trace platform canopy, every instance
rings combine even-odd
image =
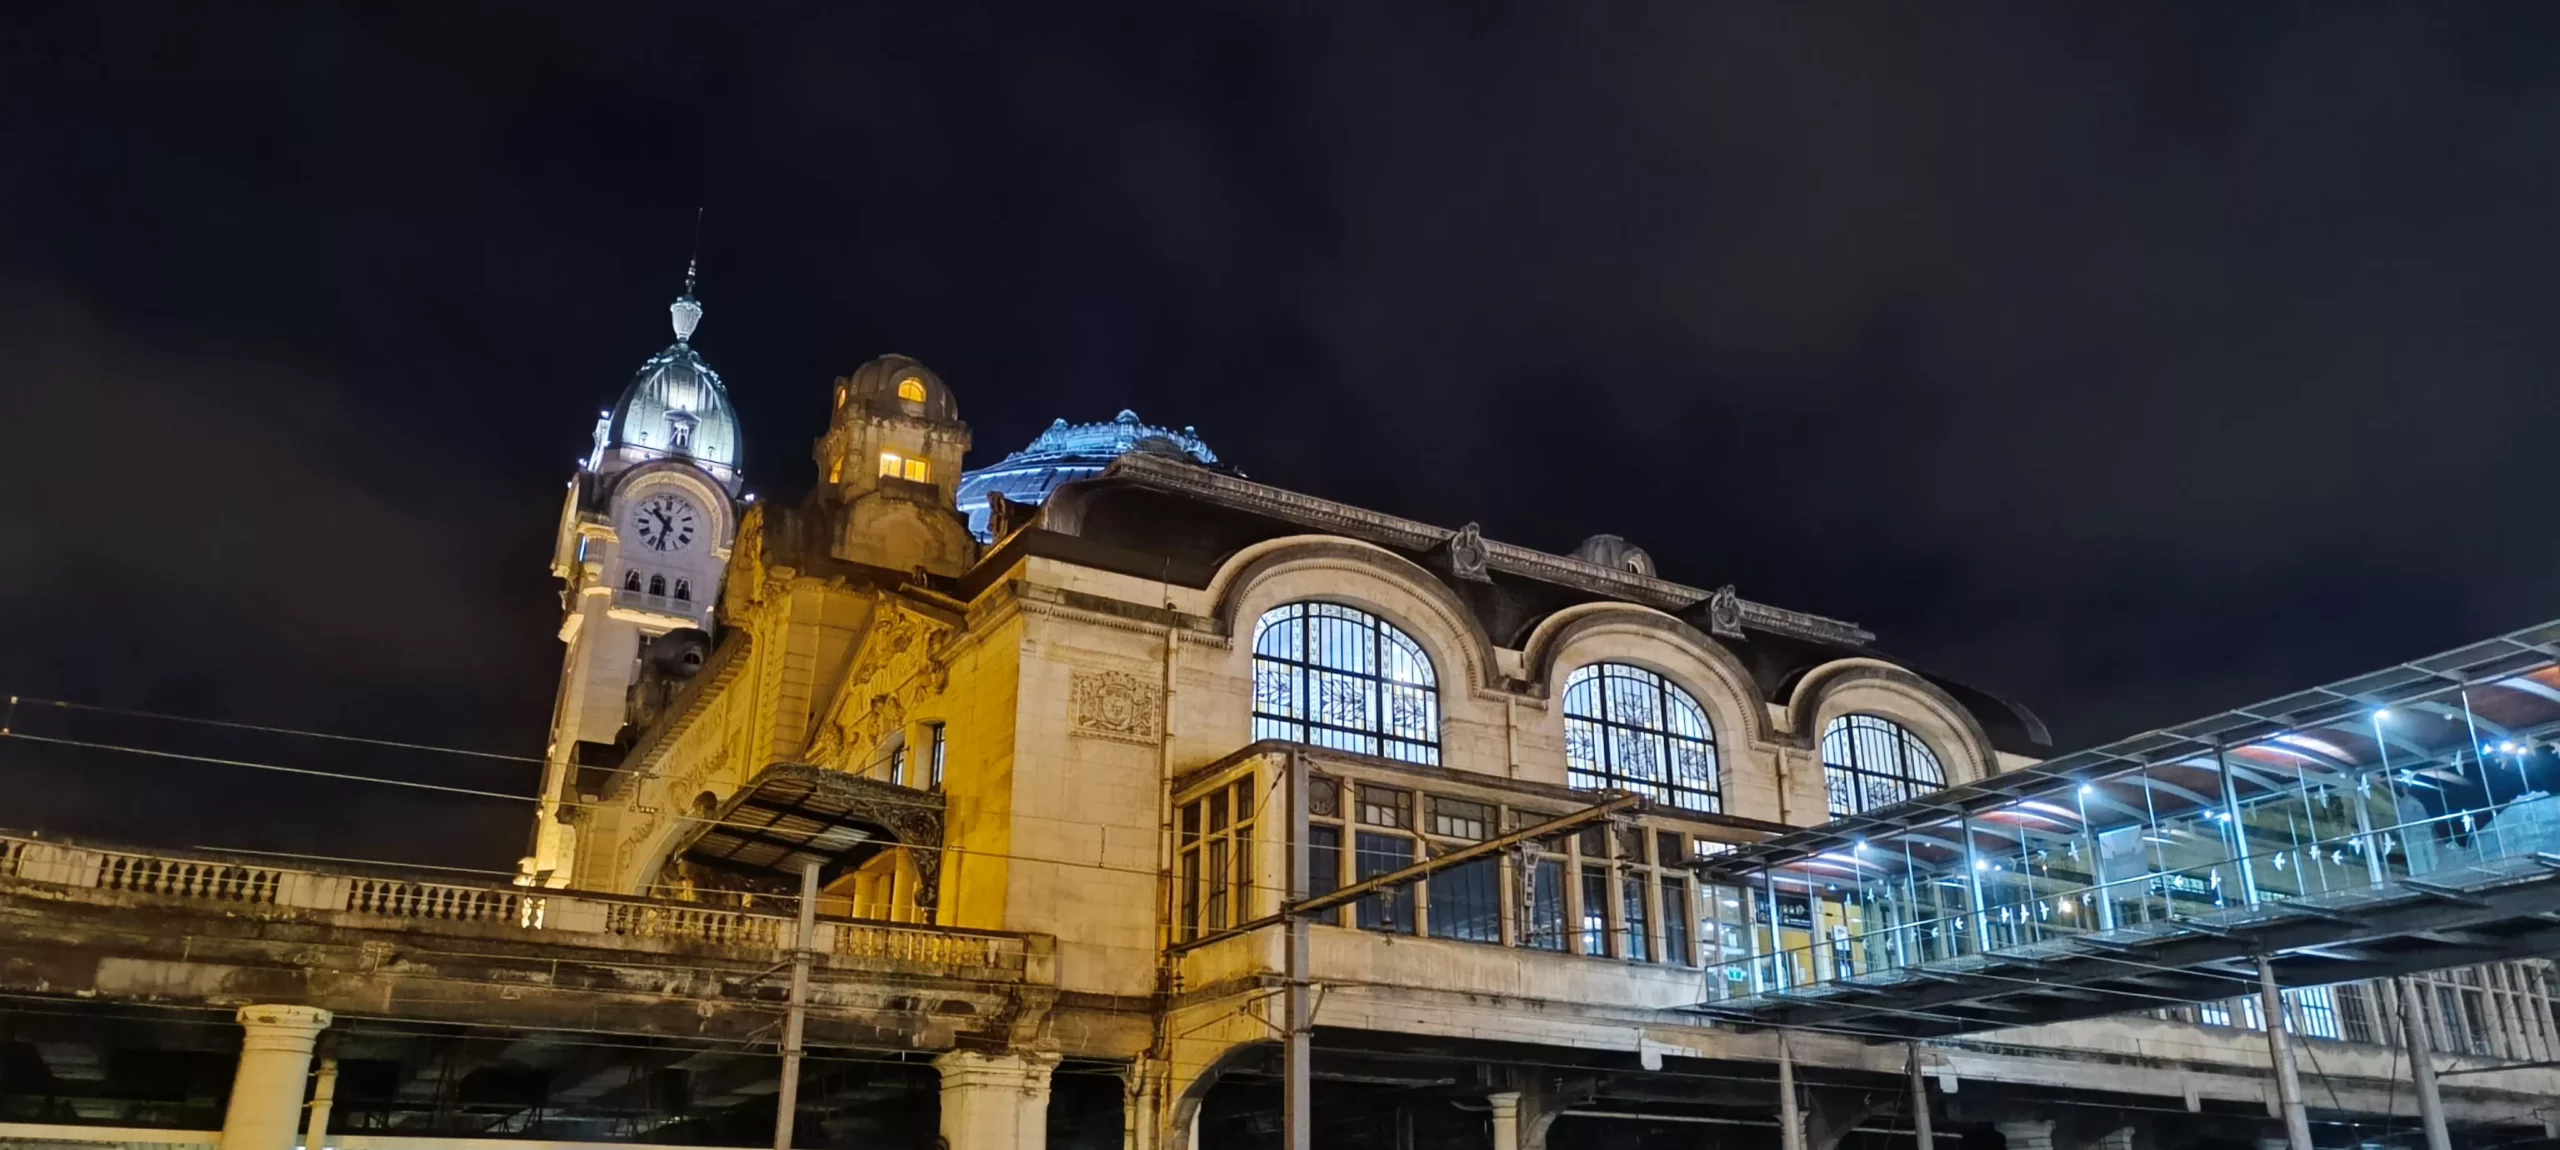
[[[785,763],[769,766],[728,799],[688,826],[676,846],[676,857],[705,868],[754,880],[786,880],[794,889],[806,864],[819,863],[822,881],[830,881],[893,845],[913,847],[919,877],[938,875],[943,833],[942,795],[806,764]],[[919,882],[920,895],[935,884]]]
[[[2560,950],[2560,796],[2560,621],[2057,758],[1705,859],[1698,866],[1738,946],[1711,970],[1699,1010],[1744,1025],[1807,1026],[1895,1039],[1944,1035],[2233,997],[2256,990],[2256,957],[2267,955],[2285,986],[2315,986]]]

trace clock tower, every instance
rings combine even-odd
[[[610,409],[599,414],[592,446],[569,483],[551,567],[564,586],[561,637],[567,651],[548,744],[537,825],[521,881],[531,885],[566,886],[575,870],[580,820],[581,777],[618,769],[644,663],[657,662],[680,675],[699,665],[710,649],[713,611],[740,518],[740,428],[721,380],[690,343],[704,314],[689,266],[684,291],[669,307],[676,342],[647,360]]]

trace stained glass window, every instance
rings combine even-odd
[[[1821,741],[1830,816],[1840,818],[1889,806],[1945,786],[1944,771],[1934,754],[1906,727],[1874,715],[1852,714],[1835,718],[1825,729]]]
[[[1651,671],[1628,665],[1603,663],[1581,667],[1568,678],[1565,691],[1566,741],[1569,783],[1579,789],[1623,789],[1678,808],[1710,812],[1720,810],[1717,760],[1711,727],[1695,697]]]
[[[1290,741],[1432,765],[1439,763],[1437,682],[1429,657],[1415,640],[1389,623],[1355,608],[1320,601],[1279,606],[1256,622],[1254,646],[1254,738]]]

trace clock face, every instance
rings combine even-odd
[[[686,498],[674,492],[660,492],[648,496],[637,503],[630,513],[634,534],[643,548],[662,553],[681,552],[690,547],[700,530],[697,510]]]

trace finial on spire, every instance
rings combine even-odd
[[[689,255],[683,293],[670,305],[671,322],[677,339],[682,343],[688,343],[698,325],[705,310],[694,294],[697,280],[699,243],[703,209],[698,207],[692,250]]]

